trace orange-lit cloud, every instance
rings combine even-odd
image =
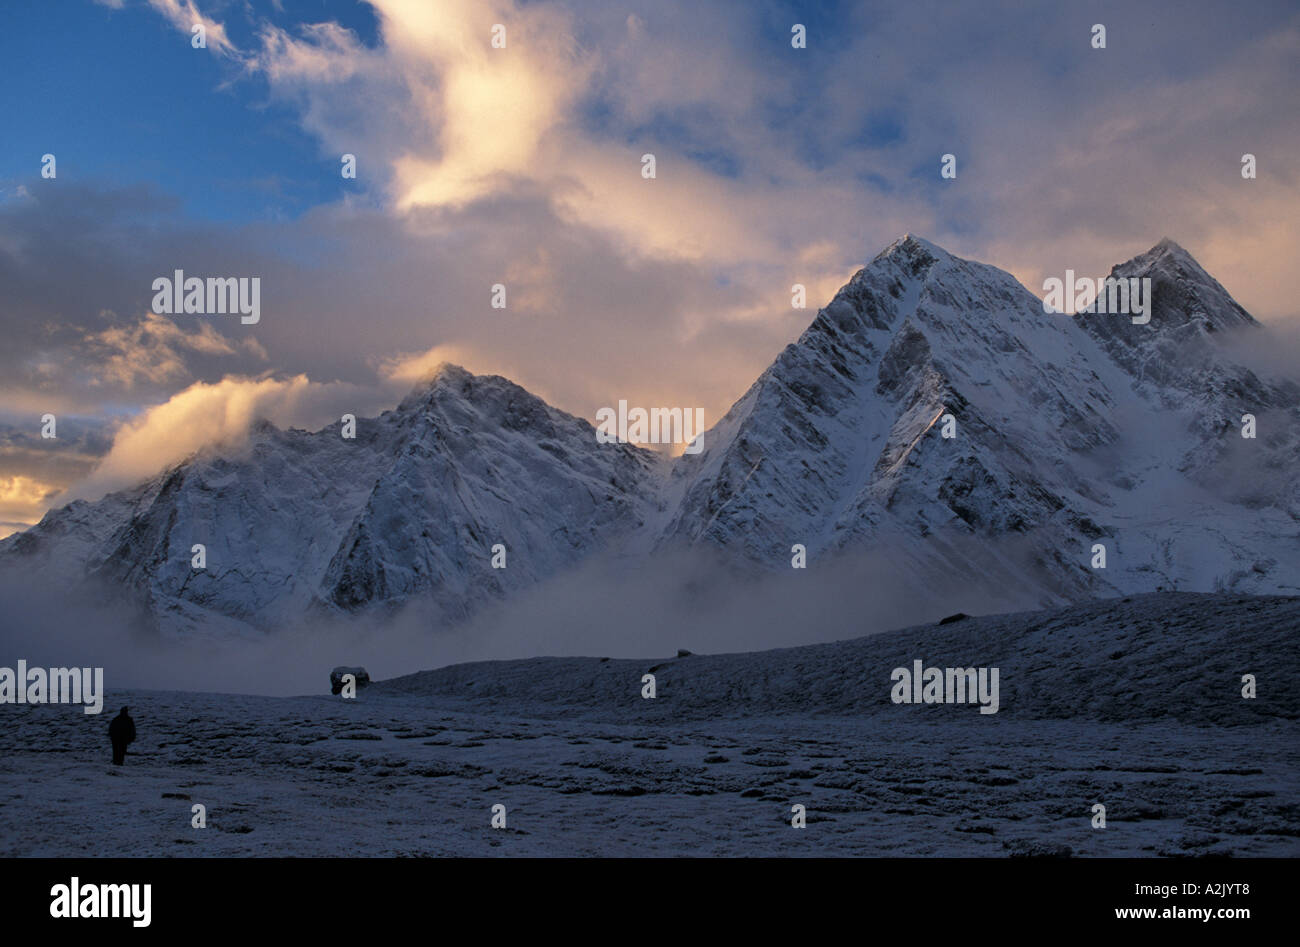
[[[58,486],[42,482],[27,476],[16,475],[12,476],[0,476],[0,538],[37,522],[47,506],[49,500],[59,492]]]
[[[210,323],[202,322],[194,332],[187,332],[169,318],[151,313],[147,313],[132,325],[115,326],[87,336],[86,343],[100,363],[94,384],[114,383],[130,390],[138,381],[161,382],[186,377],[185,351],[213,356],[232,355],[241,350],[263,360],[268,357],[265,351],[252,335],[235,342],[216,331]]]
[[[216,384],[195,384],[119,428],[111,449],[91,475],[59,499],[63,502],[80,497],[91,498],[144,480],[209,445],[235,449],[244,443],[252,423],[262,417],[284,427],[305,419],[321,427],[331,418],[339,398],[351,394],[347,388],[313,383],[302,374],[284,380],[227,378]]]

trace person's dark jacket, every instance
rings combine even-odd
[[[134,741],[137,736],[133,719],[123,713],[112,720],[109,729],[110,740],[114,743],[127,744]]]

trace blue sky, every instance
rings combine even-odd
[[[188,39],[162,18],[138,6],[117,10],[87,2],[52,0],[48,3],[12,5],[6,12],[6,29],[0,33],[0,54],[6,63],[7,147],[0,151],[0,179],[21,180],[31,176],[43,153],[55,153],[61,174],[78,180],[154,186],[181,199],[183,214],[210,220],[238,221],[267,216],[296,216],[315,204],[340,200],[346,188],[312,136],[299,128],[291,108],[267,102],[267,84],[256,76],[240,77],[223,61],[191,47]],[[268,5],[267,17],[292,25],[294,14],[335,18],[373,39],[375,20],[366,7],[353,3],[287,3],[283,15]],[[231,19],[232,38],[251,41],[252,33],[240,19]]]

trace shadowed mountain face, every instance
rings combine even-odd
[[[1159,589],[1296,593],[1300,588],[1300,489],[1286,473],[1300,453],[1300,389],[1260,379],[1228,359],[1220,341],[1232,332],[1264,331],[1184,250],[1167,240],[1112,273],[1152,280],[1151,320],[1143,326],[1120,314],[1054,315],[1009,274],[907,235],[858,272],[702,441],[703,451],[666,465],[636,446],[597,443],[593,426],[545,404],[511,382],[447,366],[390,412],[358,423],[356,439],[344,439],[336,426],[312,433],[260,424],[239,453],[204,452],[132,490],[52,511],[35,527],[0,543],[0,567],[10,574],[33,568],[71,583],[103,581],[143,607],[158,629],[171,632],[259,633],[318,609],[347,612],[427,601],[446,622],[602,554],[641,559],[694,545],[714,550],[742,576],[789,569],[794,544],[805,546],[809,561],[863,551],[886,552],[922,596],[935,586],[1026,590],[1043,604]],[[207,568],[191,568],[193,544],[206,545]],[[1241,438],[1244,414],[1256,416],[1258,438]],[[507,568],[492,569],[493,546],[506,549]],[[1106,568],[1092,568],[1096,544],[1106,547]]]

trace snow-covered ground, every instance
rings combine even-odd
[[[1300,855],[1300,652],[1295,645],[1300,599],[1167,594],[913,628],[847,641],[757,653],[653,659],[546,658],[461,665],[376,683],[351,702],[328,695],[281,698],[151,691],[111,692],[103,716],[84,715],[79,707],[6,705],[0,736],[0,853],[7,855],[1001,855],[1066,852],[1095,856],[1225,853],[1241,856]],[[975,705],[902,706],[890,702],[890,672],[916,659],[930,666],[998,666],[1001,710],[982,716]],[[111,767],[105,728],[121,704],[129,705],[140,735],[123,768]],[[1255,673],[1259,697],[1242,698],[1240,676]],[[641,677],[654,669],[658,696],[643,700]],[[207,807],[208,828],[190,828],[193,804]],[[495,804],[506,806],[506,829],[489,827]],[[795,803],[807,808],[806,829],[789,825]],[[1107,828],[1090,826],[1095,803],[1106,805]]]

